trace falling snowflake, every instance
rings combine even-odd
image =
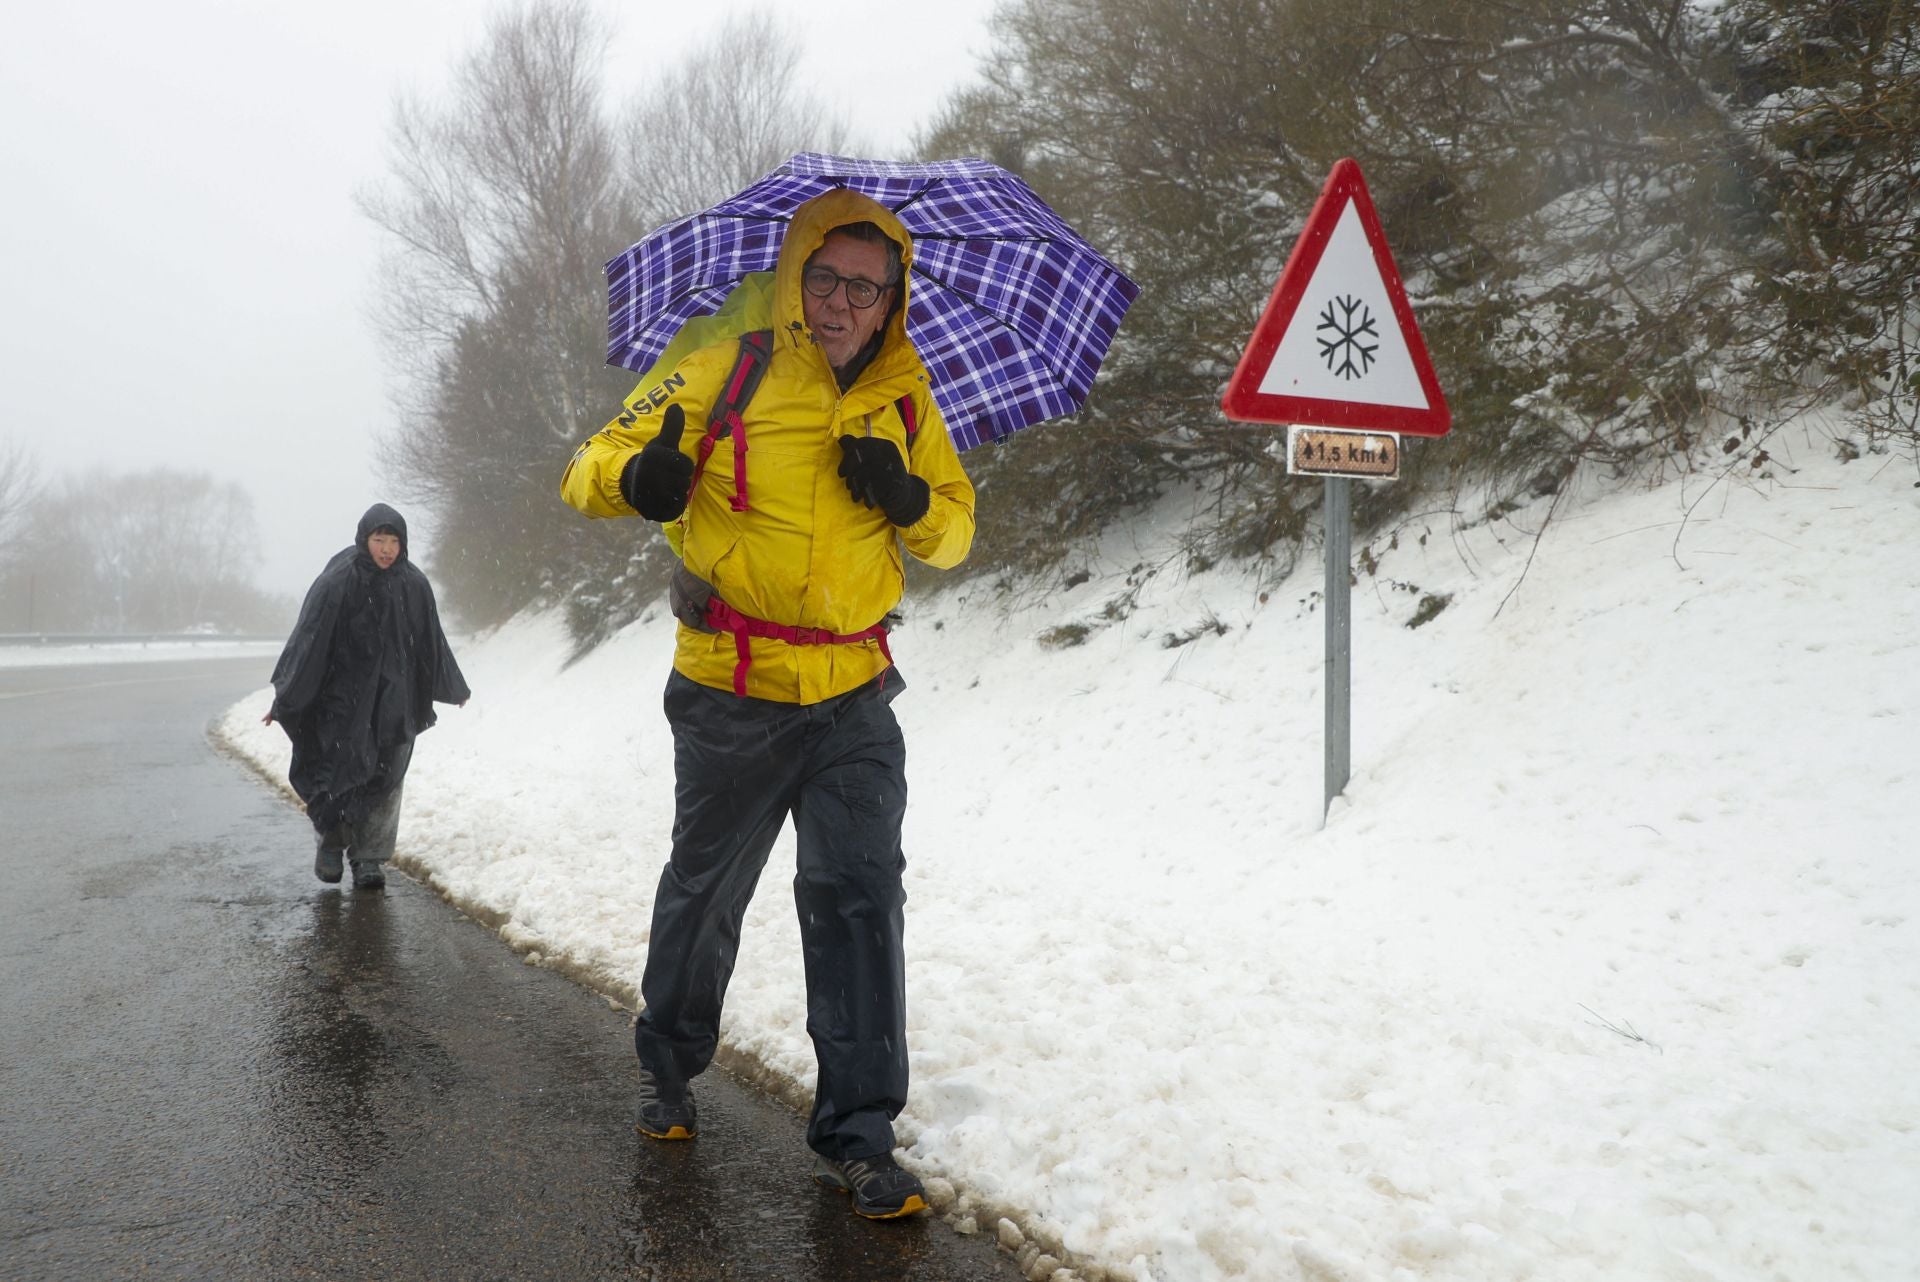
[[[1367,373],[1379,348],[1379,336],[1369,309],[1357,297],[1339,296],[1322,309],[1317,329],[1322,335],[1318,340],[1323,358],[1331,371],[1343,378],[1358,379]],[[1329,329],[1335,337],[1323,336]]]

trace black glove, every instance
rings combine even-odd
[[[620,480],[621,496],[645,519],[665,523],[676,519],[685,511],[695,467],[694,461],[679,450],[686,417],[680,405],[674,404],[665,409],[660,432],[629,460],[623,469]]]
[[[845,480],[852,498],[870,508],[879,507],[894,526],[911,526],[925,515],[930,505],[930,487],[925,480],[908,472],[899,451],[890,441],[880,438],[844,435],[838,439],[844,454],[837,474]]]
[[[670,608],[675,617],[690,628],[700,632],[713,633],[718,630],[706,623],[706,615],[713,593],[711,584],[695,575],[683,562],[677,562],[670,576],[669,591]]]

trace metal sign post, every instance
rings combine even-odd
[[[1402,445],[1397,434],[1294,426],[1288,432],[1289,474],[1323,476],[1325,651],[1324,678],[1325,699],[1323,824],[1333,799],[1343,793],[1350,778],[1351,736],[1351,589],[1352,477],[1389,481],[1398,477]]]
[[[1325,568],[1325,698],[1323,822],[1334,798],[1343,792],[1350,777],[1351,629],[1350,595],[1351,481],[1343,476],[1331,476],[1324,481]]]

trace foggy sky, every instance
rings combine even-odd
[[[359,514],[374,500],[395,501],[416,525],[424,559],[432,559],[431,525],[376,474],[375,442],[394,430],[389,377],[370,318],[382,239],[353,206],[354,190],[383,179],[393,97],[404,90],[434,96],[498,6],[476,0],[339,0],[327,5],[206,0],[98,0],[86,5],[15,5],[0,41],[0,377],[0,435],[26,442],[49,475],[93,477],[165,465],[241,482],[253,496],[262,535],[260,585],[296,595],[351,536]],[[848,112],[886,101],[885,111],[861,110],[854,127],[882,148],[899,147],[975,69],[992,0],[816,0],[804,6],[771,0],[763,6],[805,27],[812,92]],[[639,85],[659,61],[686,52],[744,0],[685,6],[601,1],[620,27],[607,75],[616,102]],[[112,488],[103,485],[88,501],[111,504]]]

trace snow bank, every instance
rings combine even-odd
[[[1268,591],[1243,572],[1181,573],[1169,521],[1113,539],[1079,585],[1015,600],[978,583],[915,602],[893,648],[910,685],[896,705],[909,742],[908,933],[913,1095],[899,1126],[908,1163],[957,1190],[941,1209],[964,1228],[1018,1221],[1029,1259],[1044,1249],[1086,1278],[1678,1282],[1912,1277],[1920,1241],[1920,897],[1911,828],[1920,724],[1920,497],[1912,465],[1873,455],[1842,466],[1811,432],[1767,476],[1568,497],[1486,524],[1416,521],[1355,586],[1353,781],[1321,827],[1322,634],[1317,563]],[[476,697],[421,741],[400,844],[408,864],[526,950],[632,1002],[671,816],[671,749],[658,701],[670,661],[670,622],[659,610],[571,668],[555,621],[528,618],[460,651]],[[803,1095],[811,1077],[787,838],[750,912],[724,1033],[732,1055]],[[232,708],[223,732],[268,771],[285,772],[285,739],[258,726],[265,690]],[[1085,644],[1051,649],[1040,639],[1066,622],[1087,625]],[[1445,608],[1410,628],[1428,597]]]

